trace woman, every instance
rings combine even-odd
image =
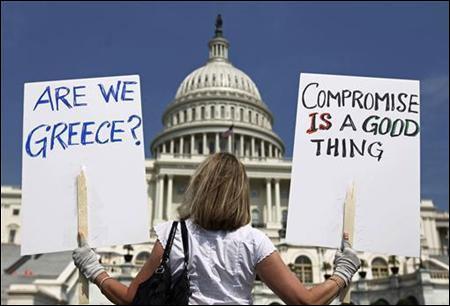
[[[251,291],[257,273],[264,283],[287,304],[321,304],[330,303],[350,282],[352,277],[359,267],[360,263],[355,251],[351,249],[345,238],[343,250],[336,252],[334,263],[334,274],[326,281],[312,288],[306,288],[284,263],[273,244],[266,235],[250,226],[250,212],[249,183],[244,166],[234,155],[226,153],[217,153],[207,158],[198,168],[187,189],[184,202],[179,211],[181,219],[185,219],[189,234],[189,263],[188,270],[192,294],[189,300],[189,304],[252,304]],[[119,304],[131,304],[140,283],[148,279],[159,265],[162,257],[172,222],[167,222],[154,227],[158,239],[148,260],[128,287],[109,276],[98,261],[95,252],[82,240],[82,246],[74,251],[73,256],[75,264],[86,277],[99,286],[104,295],[113,302]],[[183,270],[183,248],[180,230],[178,230],[170,254],[170,266],[174,280]]]

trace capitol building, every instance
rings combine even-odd
[[[210,154],[225,151],[235,154],[245,165],[250,182],[252,225],[267,234],[277,247],[281,256],[301,281],[308,285],[313,285],[324,281],[325,275],[332,273],[332,264],[335,251],[316,247],[300,247],[287,244],[284,239],[288,209],[288,203],[292,162],[287,158],[283,141],[273,130],[275,118],[265,102],[257,86],[248,75],[232,64],[230,54],[230,44],[222,32],[222,23],[220,17],[216,22],[216,29],[205,50],[205,64],[187,75],[179,85],[173,100],[169,102],[162,116],[163,128],[151,142],[152,158],[147,159],[145,164],[148,187],[148,203],[150,210],[150,241],[144,244],[103,248],[97,250],[106,269],[125,283],[129,282],[147,259],[155,241],[153,226],[165,221],[177,218],[177,208],[181,204],[186,187],[197,166]],[[449,214],[435,210],[432,200],[422,200],[421,206],[422,258],[395,257],[361,252],[364,265],[354,279],[351,296],[353,304],[449,304],[448,246]],[[77,281],[78,273],[71,260],[71,252],[65,252],[19,257],[21,224],[20,219],[21,189],[3,185],[1,189],[2,295],[2,304],[77,304]],[[284,304],[273,292],[257,279],[253,291],[255,304]],[[97,304],[110,304],[92,284],[91,289],[91,302]]]

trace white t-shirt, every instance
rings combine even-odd
[[[186,223],[189,239],[189,261],[188,270],[192,295],[189,300],[189,304],[253,304],[251,293],[256,274],[255,266],[266,257],[274,252],[276,248],[267,236],[259,230],[252,228],[249,224],[234,231],[207,231],[188,219]],[[179,223],[170,255],[170,266],[174,280],[179,276],[183,268],[183,261],[184,257],[180,225]],[[169,221],[155,226],[155,232],[164,249],[173,222]]]

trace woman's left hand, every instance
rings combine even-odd
[[[334,274],[338,276],[343,279],[347,287],[349,285],[353,276],[359,268],[361,264],[361,262],[355,250],[353,250],[348,240],[348,234],[345,233],[342,242],[342,249],[337,251],[335,255],[334,264]]]
[[[85,277],[93,282],[95,281],[96,277],[106,270],[104,268],[99,262],[98,259],[98,255],[90,248],[82,234],[79,234],[78,238],[80,247],[73,251],[72,256],[75,265]]]

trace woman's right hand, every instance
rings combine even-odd
[[[79,233],[78,238],[79,247],[74,250],[72,254],[72,257],[75,265],[85,277],[93,282],[101,273],[105,272],[105,270],[98,260],[98,255],[91,249],[83,235]]]
[[[348,240],[348,235],[344,234],[343,240],[342,244],[343,244],[342,250],[338,250],[335,255],[334,262],[334,274],[343,279],[347,287],[349,285],[353,276],[359,268],[361,264],[361,262],[355,250],[352,249],[350,244]]]

